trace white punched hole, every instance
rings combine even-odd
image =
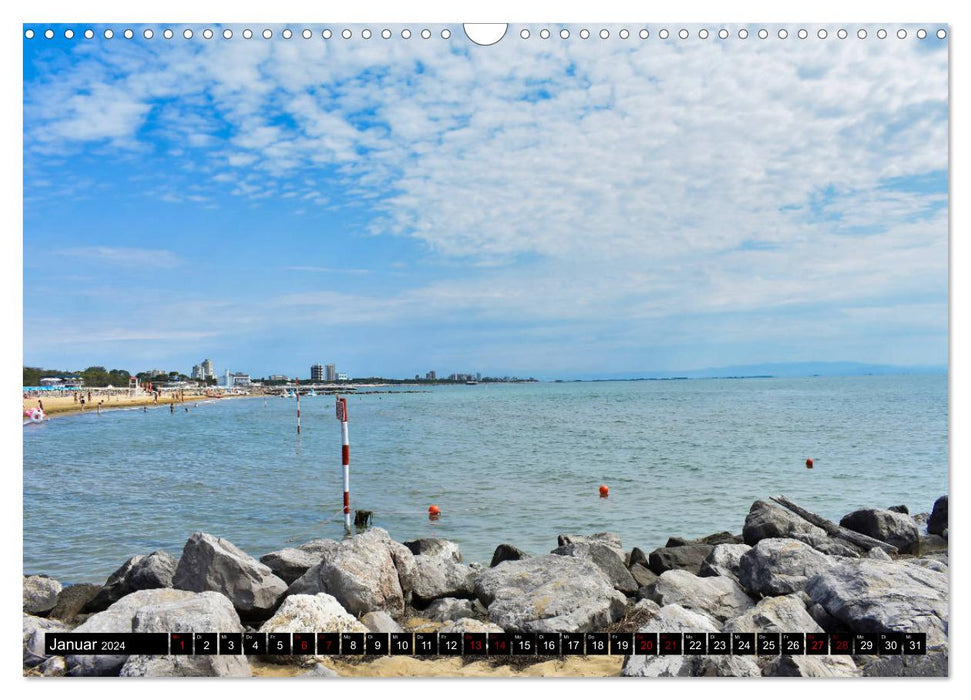
[[[328,29],[326,29],[322,30],[321,35],[325,40],[332,38],[333,34],[332,30]]]
[[[817,37],[822,40],[827,38],[828,34],[826,30],[824,29],[819,29],[817,33]]]
[[[585,28],[579,32],[579,34],[580,38],[585,40],[589,38],[590,34],[589,30]]]
[[[768,31],[767,30],[763,28],[758,31],[758,37],[761,39],[767,39],[768,35]]]
[[[703,40],[705,40],[709,37],[709,33],[707,29],[701,29],[698,33],[699,38]]]
[[[104,38],[107,39],[112,39],[114,36],[114,31],[110,29],[106,29],[104,32]]]
[[[25,38],[28,39],[33,39],[35,35],[33,30],[31,29],[27,29],[24,34]]]
[[[681,29],[679,32],[679,37],[683,40],[688,38],[689,34],[689,32],[685,29]]]
[[[797,33],[798,38],[803,40],[807,38],[808,36],[808,31],[805,29],[800,29]]]
[[[424,39],[429,39],[431,36],[431,31],[427,29],[423,29],[420,34],[420,36]]]
[[[206,28],[203,32],[202,34],[204,39],[209,40],[213,38],[214,34],[213,30],[209,28]]]
[[[896,34],[898,39],[904,39],[907,37],[907,33],[905,29],[899,29]]]
[[[885,39],[887,36],[887,32],[886,30],[881,28],[877,32],[877,37],[880,39]]]
[[[450,30],[446,28],[441,31],[441,38],[444,39],[449,39],[451,36],[451,32]]]
[[[388,29],[383,29],[381,33],[381,37],[386,40],[391,38],[392,34],[392,32]]]
[[[926,30],[922,29],[919,29],[916,33],[917,38],[922,40],[926,38],[927,34]]]
[[[669,31],[666,29],[662,29],[658,32],[658,36],[662,39],[667,39],[669,36]]]
[[[312,36],[312,31],[309,29],[305,28],[301,33],[301,35],[305,40],[309,40]]]
[[[846,29],[839,29],[837,33],[838,38],[841,39],[846,39],[848,35],[848,33]]]
[[[262,33],[262,37],[267,40],[271,38],[272,38],[272,31],[268,29],[264,29]]]
[[[561,30],[559,34],[561,39],[565,39],[564,40],[569,38],[570,34],[569,30],[565,29],[561,29]]]
[[[282,34],[281,34],[283,38],[288,40],[292,38],[293,34],[292,30],[288,28],[287,28],[282,31]]]
[[[625,29],[621,29],[619,33],[619,37],[624,40],[628,39],[630,35],[630,33],[628,29],[624,28]]]
[[[738,32],[738,37],[743,40],[747,38],[749,34],[747,29],[742,28]]]
[[[718,33],[718,37],[723,40],[728,38],[729,37],[729,33],[727,29],[721,28]]]
[[[252,30],[248,28],[247,28],[243,30],[242,34],[243,38],[248,40],[252,38],[253,34]]]
[[[227,40],[232,38],[233,34],[232,30],[228,29],[225,29],[222,34],[224,39],[228,39]]]
[[[866,30],[862,28],[858,30],[857,35],[860,40],[864,39],[868,36]]]
[[[341,33],[342,38],[346,40],[351,38],[353,32],[349,29],[344,29]]]
[[[174,34],[173,30],[169,29],[165,29],[163,32],[163,37],[168,40],[173,38]]]
[[[53,30],[49,29],[47,30],[46,30],[44,34],[45,38],[50,39],[48,40],[53,39],[54,35],[54,34]]]
[[[601,29],[599,33],[600,38],[605,40],[605,39],[609,38],[610,32],[606,29]]]
[[[134,31],[131,29],[126,29],[123,33],[124,38],[129,40],[133,38],[134,36]]]
[[[551,32],[547,29],[545,28],[540,31],[540,37],[545,40],[545,39],[549,39],[551,35]]]
[[[372,35],[372,33],[370,29],[364,29],[361,33],[362,38],[366,40],[370,39]]]
[[[152,39],[154,35],[154,33],[152,29],[144,29],[143,34],[144,38],[148,40]]]
[[[525,40],[529,38],[530,37],[530,33],[528,29],[522,29],[520,32],[520,37]]]
[[[648,29],[644,28],[639,31],[639,37],[643,40],[644,40],[648,39],[650,34]]]
[[[401,37],[406,40],[411,38],[412,33],[410,29],[405,28],[401,32]]]
[[[474,43],[481,46],[491,46],[503,39],[508,29],[508,25],[503,23],[468,23],[463,25],[463,29],[467,37]],[[443,38],[448,38],[443,32]]]
[[[788,31],[784,29],[780,29],[778,32],[778,38],[781,39],[786,39],[788,36]]]
[[[73,39],[74,35],[74,31],[71,29],[66,29],[64,33],[64,37],[67,39]]]
[[[193,34],[192,30],[187,28],[183,32],[183,38],[187,40],[191,39],[193,35]]]
[[[942,40],[946,38],[947,34],[947,32],[943,29],[939,29],[936,34],[938,39]]]

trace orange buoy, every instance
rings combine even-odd
[[[812,469],[814,465],[813,459],[809,457],[806,461],[806,465],[807,469]]]
[[[440,508],[436,505],[431,505],[428,509],[429,519],[433,520],[437,520],[441,513]]]
[[[601,485],[599,488],[599,493],[601,498],[605,498],[609,496],[609,488],[605,485]]]

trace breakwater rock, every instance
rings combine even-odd
[[[46,655],[43,639],[48,632],[390,632],[394,631],[545,632],[921,632],[927,634],[927,657],[853,656],[630,656],[623,659],[622,676],[847,676],[946,675],[948,667],[948,581],[947,498],[933,503],[933,514],[909,515],[904,508],[856,510],[834,524],[780,499],[755,501],[737,534],[723,532],[695,539],[672,536],[663,547],[626,549],[616,533],[561,534],[551,539],[549,553],[532,555],[509,543],[500,544],[489,566],[464,561],[458,544],[441,538],[398,542],[379,527],[342,540],[319,539],[254,557],[223,538],[199,531],[190,535],[178,559],[162,551],[130,557],[102,584],[80,583],[66,586],[44,575],[23,576],[23,666],[29,675],[116,676],[249,676],[252,662],[300,665],[312,675],[330,675],[327,657]]]

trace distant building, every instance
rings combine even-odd
[[[268,377],[269,381],[289,381],[289,377],[286,375],[275,374]]]
[[[426,373],[425,378],[426,380],[433,381],[437,379],[437,376],[435,371],[430,371]]]
[[[320,364],[313,364],[311,367],[311,382],[320,382],[324,381],[324,367]]]
[[[477,381],[481,381],[481,378],[482,376],[480,372],[476,372],[475,379]]]
[[[327,364],[325,370],[326,368],[326,381],[331,382],[336,381],[337,377],[336,372],[336,368],[335,364]]]
[[[234,373],[227,370],[219,384],[221,385],[230,388],[238,386],[248,386],[252,383],[250,374],[239,372]]]
[[[349,377],[346,373],[340,372],[342,373],[336,373],[336,381],[349,381]]]
[[[191,378],[205,381],[216,377],[213,362],[207,358],[201,363],[193,366],[191,374]]]

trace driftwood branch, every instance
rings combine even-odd
[[[812,524],[822,529],[831,537],[842,539],[862,549],[867,550],[877,547],[892,555],[896,555],[898,551],[896,547],[887,543],[838,525],[797,505],[784,496],[769,497],[775,502]]]

